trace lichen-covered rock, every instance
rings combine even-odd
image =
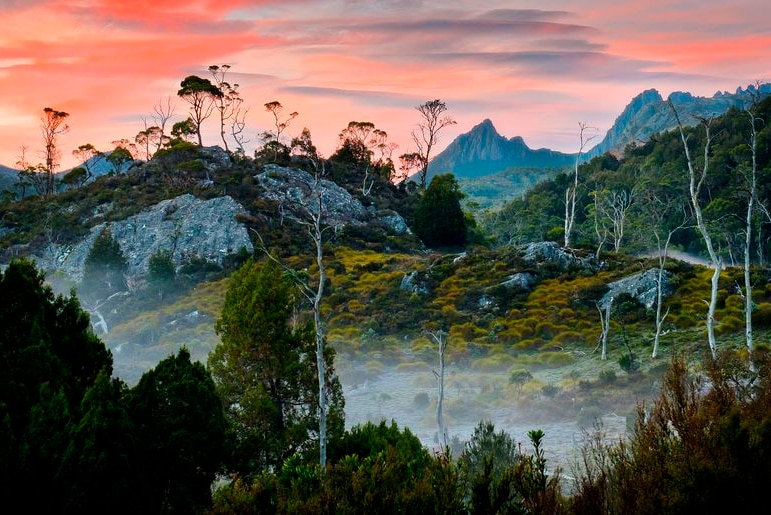
[[[563,270],[573,266],[577,266],[586,267],[592,269],[596,268],[591,259],[577,256],[571,251],[560,246],[554,242],[545,241],[539,242],[529,243],[520,247],[524,259],[529,262],[548,263],[556,266]]]
[[[656,267],[642,272],[623,278],[608,285],[609,291],[600,299],[599,304],[600,308],[605,309],[610,301],[623,293],[627,293],[631,295],[647,308],[652,308],[656,302],[657,292],[657,283],[659,270]],[[671,280],[672,274],[665,270],[662,279],[662,294],[665,299],[675,290]]]
[[[528,292],[531,290],[536,278],[533,274],[526,272],[520,272],[508,276],[506,280],[499,284],[508,289]]]
[[[251,254],[253,247],[247,229],[235,220],[236,215],[245,212],[244,208],[228,195],[208,200],[201,200],[188,193],[177,198],[165,200],[138,214],[121,221],[109,223],[109,229],[113,237],[119,244],[128,264],[128,275],[134,277],[147,274],[150,258],[159,250],[169,250],[173,262],[177,267],[193,257],[221,264],[226,256],[244,249]],[[93,227],[89,235],[78,243],[70,246],[51,245],[36,259],[42,269],[64,272],[77,282],[82,279],[84,263],[96,238],[104,228],[105,223]]]
[[[309,212],[315,214],[319,207],[318,198],[314,193],[314,176],[301,170],[271,164],[264,167],[265,171],[254,177],[265,190],[265,197],[282,205],[286,212],[286,217],[307,221]],[[319,184],[321,195],[324,223],[331,226],[360,225],[370,217],[364,206],[346,190],[333,182],[325,179],[320,179]]]

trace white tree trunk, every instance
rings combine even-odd
[[[721,259],[717,254],[714,248],[711,237],[703,217],[699,199],[701,189],[709,168],[709,154],[711,143],[710,120],[702,120],[702,125],[705,130],[705,141],[702,170],[697,174],[689,149],[686,136],[675,107],[670,100],[669,104],[675,115],[688,164],[690,202],[696,219],[697,225],[706,246],[714,270],[711,281],[711,292],[706,323],[708,343],[712,357],[717,358],[717,347],[714,329],[714,319],[717,301],[718,283],[723,264]]]
[[[446,334],[441,330],[435,333],[430,333],[431,335],[438,344],[438,353],[439,363],[438,372],[434,372],[437,378],[438,384],[437,413],[438,441],[443,447],[447,447],[447,434],[443,419],[444,382],[445,366]]]

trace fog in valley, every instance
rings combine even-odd
[[[520,390],[509,385],[509,373],[500,371],[477,373],[451,366],[446,369],[444,409],[444,423],[446,428],[448,444],[454,452],[469,438],[480,421],[490,420],[498,431],[505,430],[521,445],[523,451],[532,452],[527,433],[535,428],[545,431],[545,448],[549,469],[560,467],[566,475],[570,475],[571,464],[580,456],[580,451],[587,434],[597,429],[595,422],[599,420],[605,440],[616,440],[625,436],[628,413],[614,413],[609,406],[583,406],[574,398],[567,401],[571,404],[566,408],[563,401],[536,391],[525,391],[529,387],[537,390],[541,384],[547,384],[557,376],[547,373],[533,373],[534,379]],[[442,445],[439,439],[436,412],[438,389],[436,377],[431,369],[403,371],[400,366],[379,368],[375,373],[366,370],[366,364],[348,366],[338,363],[338,370],[345,394],[347,427],[368,422],[394,421],[401,427],[408,427],[428,449],[440,452]]]

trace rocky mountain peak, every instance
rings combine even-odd
[[[452,172],[457,178],[467,178],[483,176],[510,168],[527,167],[541,167],[548,168],[564,166],[573,161],[573,156],[545,149],[532,150],[526,144],[523,138],[517,136],[509,139],[499,134],[490,119],[485,119],[466,133],[460,135],[432,160],[429,167],[429,178],[436,174]]]

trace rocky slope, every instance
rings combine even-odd
[[[752,100],[753,95],[765,96],[771,93],[771,84],[764,84],[757,88],[751,85],[746,89],[738,88],[735,93],[717,92],[711,97],[698,97],[686,92],[674,92],[665,100],[656,89],[649,89],[636,96],[625,108],[605,135],[604,139],[588,152],[591,157],[609,152],[620,156],[627,145],[646,142],[653,135],[676,128],[676,120],[668,103],[670,99],[677,109],[682,123],[686,125],[692,125],[701,117],[713,117],[723,114],[733,107],[742,108]]]

